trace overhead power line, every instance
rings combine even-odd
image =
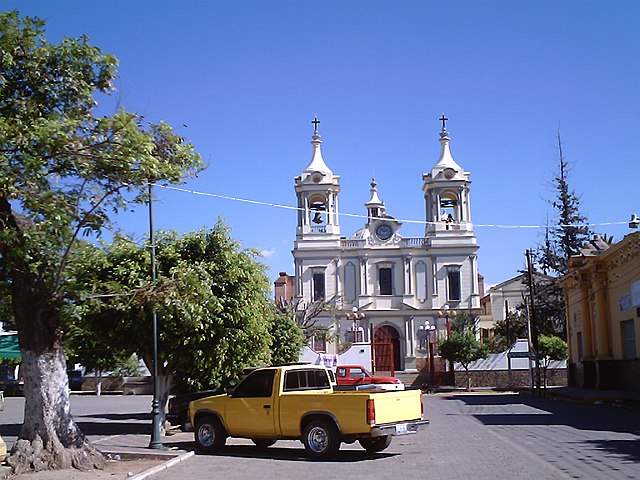
[[[249,199],[230,195],[199,191],[191,189],[160,184],[153,184],[153,185],[167,190],[171,190],[201,196],[209,197],[250,204],[270,207],[296,211],[305,211],[305,209],[300,207],[278,203]],[[532,224],[528,225],[506,224],[481,224],[471,222],[474,227],[512,229],[533,229],[548,228],[548,225],[544,225]],[[595,227],[604,226],[625,225],[629,221],[608,221],[610,222],[567,224],[559,224],[554,226],[567,227]],[[371,219],[388,220],[388,217],[374,217],[367,215],[343,212],[339,212],[338,215],[344,217],[367,219]],[[407,219],[394,219],[395,220],[404,223],[420,224],[425,225],[434,225],[443,222],[431,222],[423,220]]]

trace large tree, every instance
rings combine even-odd
[[[546,241],[542,253],[551,257],[546,259],[555,271],[561,274],[566,274],[569,257],[578,254],[581,248],[591,235],[591,231],[587,224],[587,218],[581,211],[580,198],[569,184],[569,164],[564,154],[560,131],[557,135],[558,149],[558,170],[553,180],[555,196],[551,203],[555,210],[556,216],[556,224],[551,228],[552,238],[552,244]]]
[[[566,335],[564,295],[562,289],[557,280],[558,277],[567,273],[567,266],[570,257],[579,253],[581,248],[589,239],[591,231],[587,224],[587,217],[582,213],[580,197],[572,187],[569,176],[570,166],[565,154],[559,131],[557,135],[558,159],[558,166],[552,181],[554,196],[549,202],[554,209],[551,224],[548,220],[544,238],[533,254],[534,270],[542,275],[534,275],[532,280],[536,331],[552,335],[557,334],[563,337]]]
[[[15,471],[70,467],[90,467],[102,463],[102,456],[89,444],[71,416],[63,341],[62,308],[66,301],[69,255],[80,234],[98,234],[109,225],[109,216],[123,209],[132,201],[143,201],[146,183],[161,180],[178,183],[186,173],[200,167],[200,159],[191,144],[184,143],[166,123],[149,124],[140,116],[121,109],[111,115],[96,114],[95,110],[99,96],[111,92],[116,73],[116,59],[90,44],[86,37],[64,39],[58,44],[49,43],[45,37],[43,21],[11,12],[0,14],[0,272],[10,289],[13,313],[18,331],[23,362],[25,401],[24,424],[8,461]]]
[[[78,251],[74,259],[74,306],[80,313],[74,316],[76,325],[93,337],[92,330],[103,337],[108,344],[116,345],[130,353],[136,353],[150,365],[152,350],[152,333],[149,312],[155,306],[160,326],[159,352],[160,399],[163,415],[170,390],[188,392],[229,385],[238,379],[244,368],[269,363],[272,357],[275,362],[290,361],[294,352],[297,360],[303,336],[295,323],[276,318],[275,308],[269,298],[269,281],[253,250],[242,250],[230,237],[226,226],[219,221],[214,228],[190,233],[180,236],[172,232],[159,232],[157,239],[157,259],[158,281],[155,286],[151,283],[149,248],[124,238],[116,238],[112,244],[103,248],[87,245]]]

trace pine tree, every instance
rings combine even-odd
[[[556,248],[555,269],[558,274],[566,274],[569,257],[578,254],[584,243],[589,239],[591,232],[587,224],[587,218],[580,211],[580,199],[569,184],[568,178],[569,166],[563,152],[561,137],[558,130],[559,171],[553,181],[556,197],[551,203],[557,211],[557,225],[551,229],[552,238]]]
[[[533,279],[536,320],[539,332],[549,334],[557,334],[564,338],[566,327],[564,319],[565,304],[562,289],[557,281],[557,277],[567,273],[568,263],[570,257],[579,253],[581,248],[591,235],[586,216],[581,213],[580,206],[580,198],[571,187],[569,181],[569,164],[564,154],[560,131],[557,135],[558,147],[558,171],[552,182],[554,189],[555,198],[549,202],[555,210],[555,222],[551,226],[548,219],[543,242],[536,248],[534,262],[534,269],[544,275],[535,275]]]

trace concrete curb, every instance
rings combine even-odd
[[[193,456],[195,452],[191,451],[172,458],[160,464],[145,470],[128,478],[128,480],[142,480],[154,475],[171,467]]]

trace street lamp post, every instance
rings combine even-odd
[[[425,327],[427,342],[427,346],[429,357],[429,364],[430,384],[433,385],[435,384],[434,379],[435,378],[434,371],[434,341],[433,337],[435,333],[436,327],[435,325],[431,325],[428,319],[425,323]]]
[[[358,321],[363,320],[366,316],[364,312],[359,312],[358,307],[354,306],[351,312],[347,312],[345,316],[347,320],[352,320],[353,322],[351,328],[353,335],[353,339],[354,343],[358,341],[358,335],[362,330],[362,341],[365,342],[364,333],[364,328],[360,327]],[[371,350],[371,371],[374,372],[374,362],[373,339],[373,331],[374,330],[370,329],[370,337],[371,337],[369,342]]]
[[[345,315],[346,319],[354,321],[352,323],[351,329],[353,333],[353,339],[354,343],[358,341],[358,334],[361,330],[358,321],[364,319],[366,316],[364,312],[359,312],[358,307],[353,307],[351,312],[347,312]],[[364,332],[362,340],[364,342]]]
[[[154,449],[163,449],[165,448],[161,441],[160,424],[160,407],[158,395],[159,389],[158,366],[158,330],[157,313],[154,305],[152,311],[153,339],[153,389],[152,412],[152,430],[149,448]],[[149,224],[150,250],[151,270],[152,285],[156,285],[156,269],[155,246],[153,220],[153,209],[152,186],[150,182],[148,186]]]
[[[446,329],[447,333],[447,341],[450,337],[451,331],[450,316],[454,318],[456,314],[455,310],[450,310],[448,305],[444,305],[442,309],[439,312],[439,316],[445,318]],[[450,360],[448,363],[448,371],[451,372],[452,378],[452,382],[456,380],[452,377],[454,376],[454,368],[453,361]]]

